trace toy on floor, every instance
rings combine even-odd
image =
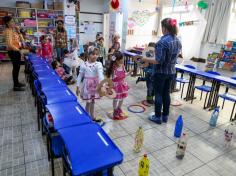
[[[142,113],[146,111],[146,108],[144,106],[137,104],[133,105],[131,105],[127,107],[128,111],[134,113]],[[138,110],[135,110],[132,108],[136,107]]]
[[[143,128],[140,126],[136,132],[135,138],[134,151],[136,152],[140,152],[142,150],[144,139],[144,135]]]
[[[177,147],[176,156],[178,159],[183,159],[183,157],[184,157],[187,145],[187,136],[184,132],[183,134],[179,140],[178,143]]]
[[[141,102],[144,106],[149,107],[153,106],[153,104],[150,104],[146,101],[148,100],[144,100]]]
[[[97,92],[99,93],[100,97],[106,96],[107,97],[111,99],[114,99],[116,97],[116,93],[113,88],[113,84],[111,79],[105,78],[107,79],[102,80],[99,84],[97,88]]]
[[[228,147],[230,146],[233,138],[234,128],[235,127],[234,123],[231,123],[231,124],[226,127],[228,128],[226,128],[224,133],[225,141],[225,146]]]
[[[139,162],[138,176],[149,176],[149,159],[147,158],[147,154],[144,154],[144,155]]]
[[[217,122],[219,114],[219,107],[216,107],[213,112],[210,119],[209,124],[211,127],[216,127]]]
[[[175,137],[178,138],[181,136],[183,127],[183,122],[182,115],[180,115],[177,120],[176,122],[174,134]]]

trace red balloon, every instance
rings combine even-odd
[[[113,9],[117,9],[119,6],[119,0],[111,0],[111,6]]]

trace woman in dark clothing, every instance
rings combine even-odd
[[[155,115],[149,117],[150,120],[155,122],[160,125],[163,121],[165,124],[168,120],[170,104],[170,92],[171,82],[175,77],[176,71],[175,66],[177,58],[181,51],[182,47],[181,43],[177,37],[177,22],[175,19],[167,18],[161,21],[161,23],[163,36],[161,38],[157,43],[155,49],[155,60],[151,60],[147,58],[143,58],[143,61],[154,64],[153,71],[153,77],[155,96]]]

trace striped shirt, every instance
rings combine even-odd
[[[176,72],[175,65],[177,61],[177,58],[180,52],[181,52],[182,46],[180,40],[175,36],[173,36],[169,34],[168,34],[166,35],[165,35],[157,42],[155,51],[156,57],[157,62],[158,60],[158,64],[154,65],[153,70],[154,68],[153,73],[168,74],[175,74]]]

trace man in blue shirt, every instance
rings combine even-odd
[[[170,104],[170,89],[172,80],[175,78],[176,71],[175,66],[178,56],[181,51],[182,47],[181,43],[177,37],[177,23],[175,19],[167,18],[161,21],[163,37],[157,42],[155,52],[155,61],[147,58],[143,58],[143,61],[154,64],[153,69],[153,79],[155,95],[155,115],[149,117],[150,120],[155,122],[160,125],[163,121],[165,124],[168,120]]]

